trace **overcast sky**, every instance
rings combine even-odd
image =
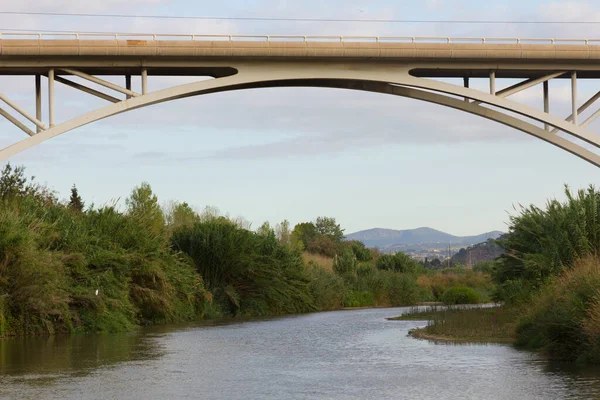
[[[273,223],[286,219],[294,223],[311,220],[320,215],[335,216],[347,232],[376,227],[403,229],[429,226],[460,236],[505,229],[509,214],[517,203],[543,205],[548,197],[562,197],[564,183],[576,189],[598,182],[599,169],[553,146],[496,123],[439,106],[391,96],[329,89],[290,88],[228,92],[175,101],[127,113],[71,131],[11,158],[10,163],[27,166],[28,172],[58,192],[61,198],[68,198],[70,186],[75,182],[87,203],[103,204],[127,196],[132,188],[144,180],[150,183],[161,201],[186,201],[199,209],[211,205],[232,216],[243,216],[257,228],[264,220]],[[195,16],[343,18],[358,19],[587,20],[600,20],[600,1],[514,1],[492,2],[447,0],[407,1],[262,1],[106,0],[91,2],[76,0],[0,1],[0,10],[107,13],[146,15],[161,14]],[[597,37],[597,25],[478,25],[215,21],[0,16],[0,31],[11,29],[216,34],[288,34],[321,35]],[[102,101],[60,86],[55,87],[59,101],[56,113],[59,122],[104,105]],[[0,90],[33,112],[33,77],[0,77]],[[551,82],[552,109],[569,115],[569,83]],[[22,131],[0,119],[0,148],[24,138]],[[513,97],[517,100],[541,108],[541,87],[535,87]],[[197,78],[150,78],[150,91]],[[580,103],[600,89],[595,81],[581,84]],[[600,125],[594,123],[588,129],[600,132]],[[474,82],[484,88],[486,82]]]

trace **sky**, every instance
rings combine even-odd
[[[508,216],[515,214],[519,204],[543,206],[548,198],[564,199],[564,184],[576,190],[598,182],[598,168],[556,147],[499,124],[452,109],[393,96],[331,89],[279,88],[220,93],[169,102],[120,115],[76,129],[34,147],[7,160],[15,165],[25,165],[27,173],[56,191],[61,199],[67,199],[74,183],[87,204],[123,203],[132,188],[144,181],[150,183],[161,202],[186,201],[198,210],[211,206],[232,217],[242,217],[256,228],[266,220],[273,224],[286,219],[293,224],[325,216],[335,217],[347,233],[372,228],[407,229],[428,226],[457,235],[470,235],[495,230],[507,231]],[[74,0],[34,0],[17,2],[0,0],[0,10],[195,16],[372,19],[600,21],[600,1],[516,1],[488,2],[464,0],[382,1],[337,0],[277,1],[106,0],[93,2]],[[0,15],[0,32],[12,29],[149,33],[418,36],[487,37],[594,37],[597,25],[391,24],[348,22],[279,22],[131,19]],[[105,105],[102,101],[56,85],[58,123]],[[0,77],[0,91],[33,113],[33,77]],[[565,117],[570,114],[570,88],[567,80],[550,82],[552,109]],[[25,138],[23,131],[0,119],[0,149]],[[198,79],[194,77],[150,77],[150,91]],[[514,95],[514,100],[542,108],[541,86]],[[580,104],[600,89],[598,82],[583,82],[578,93]],[[472,86],[484,88],[487,82],[475,81]],[[587,128],[600,132],[600,124],[594,123]]]

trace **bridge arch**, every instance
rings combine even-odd
[[[301,65],[295,67],[263,68],[253,65],[236,67],[237,73],[213,79],[189,83],[141,95],[117,102],[87,113],[57,125],[0,150],[0,161],[52,138],[93,122],[136,109],[178,99],[220,92],[248,89],[274,87],[313,87],[346,89],[388,94],[419,100],[444,106],[492,120],[513,128],[552,144],[600,167],[600,155],[595,153],[576,143],[503,111],[520,115],[551,126],[575,138],[600,148],[600,140],[597,136],[581,127],[549,114],[504,98],[465,87],[411,76],[408,69],[394,70],[385,69],[377,70],[349,70],[324,66],[305,68]],[[483,104],[500,109],[500,111],[483,106]]]

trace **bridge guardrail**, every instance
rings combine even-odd
[[[234,35],[182,34],[127,33],[87,32],[0,32],[0,39],[35,38],[39,40],[73,40],[90,40],[111,38],[115,40],[122,39],[138,40],[142,39],[159,40],[222,41],[233,42],[237,41],[278,42],[328,42],[337,43],[341,42],[370,43],[433,43],[438,44],[449,43],[472,44],[561,44],[584,45],[595,44],[600,45],[600,39],[576,38],[535,38],[499,37],[495,38],[477,37],[452,37],[416,36],[412,37],[398,36],[342,36],[298,35]]]

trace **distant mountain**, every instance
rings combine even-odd
[[[376,228],[357,232],[346,235],[347,240],[357,240],[363,242],[366,246],[384,248],[399,245],[436,244],[442,243],[446,245],[450,244],[454,247],[458,245],[463,246],[467,246],[483,242],[490,238],[495,239],[504,233],[499,231],[494,231],[472,236],[456,236],[427,227],[407,230],[397,230]]]

